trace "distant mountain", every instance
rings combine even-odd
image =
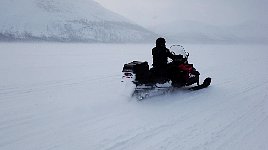
[[[163,24],[151,27],[152,31],[156,32],[166,37],[171,41],[181,42],[196,43],[268,43],[268,25],[262,22],[250,21],[240,24],[232,26],[221,26],[211,25],[195,21],[183,20],[185,21],[176,21],[171,23]]]
[[[64,41],[74,41],[97,42],[136,42],[149,40],[155,37],[155,34],[142,27],[135,24],[123,17],[106,9],[96,2],[92,0],[17,0],[0,0],[0,41],[27,40]]]
[[[244,42],[249,43],[264,43],[268,44],[268,23],[255,21],[248,21],[241,24],[227,28],[226,32],[230,32],[234,34],[237,38]]]

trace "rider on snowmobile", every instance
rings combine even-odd
[[[168,58],[174,59],[174,56],[166,46],[165,44],[166,42],[164,38],[161,37],[156,40],[156,48],[155,46],[152,50],[153,60],[153,73],[158,76],[161,77],[165,77],[167,76],[168,66]]]

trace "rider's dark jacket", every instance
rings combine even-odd
[[[162,68],[166,67],[168,62],[168,58],[172,58],[171,59],[173,58],[173,54],[164,46],[157,46],[152,49],[153,61],[153,67],[156,68]]]

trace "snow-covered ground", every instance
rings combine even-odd
[[[160,149],[177,150],[264,150],[268,150],[268,58],[267,45],[185,45],[186,50],[190,53],[190,60],[201,73],[201,80],[208,76],[212,77],[212,84],[209,88],[193,92],[180,90],[169,95],[156,97],[139,102],[129,96],[129,88],[121,80],[122,65],[133,60],[147,60],[151,64],[151,49],[154,45],[91,44],[21,43],[0,43],[0,150],[122,150]]]

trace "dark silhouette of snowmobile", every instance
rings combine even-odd
[[[166,65],[165,69],[159,70],[153,67],[149,68],[148,62],[144,61],[133,61],[124,65],[123,70],[123,78],[132,79],[133,84],[135,84],[135,88],[132,96],[139,98],[137,99],[142,99],[156,95],[161,95],[182,87],[189,87],[188,90],[199,90],[205,88],[209,86],[211,82],[211,78],[207,77],[202,84],[199,83],[199,79],[200,73],[194,68],[193,64],[189,64],[188,61],[189,53],[184,50],[183,46],[179,45],[174,45],[169,48],[173,54],[173,59]],[[176,50],[177,54],[174,54]],[[197,84],[194,86],[192,85]]]

